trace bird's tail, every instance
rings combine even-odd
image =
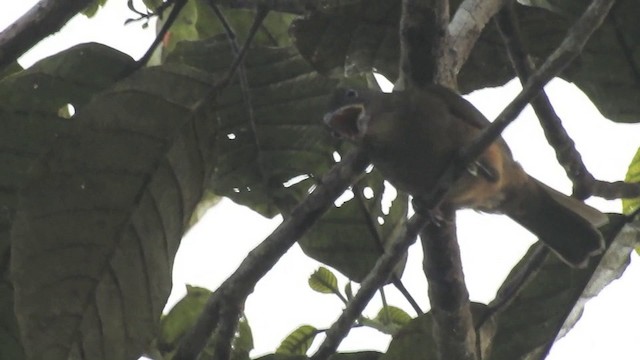
[[[609,221],[606,215],[576,199],[563,194],[532,178],[528,184],[529,190],[519,194],[520,206],[509,207],[506,212],[508,216],[533,233],[544,243],[566,262],[575,267],[583,267],[587,265],[589,258],[602,253],[604,249],[604,242],[601,233],[596,229]],[[522,211],[516,209],[527,209]]]

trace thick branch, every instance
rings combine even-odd
[[[393,89],[398,90],[414,88],[421,88],[433,83],[436,70],[436,54],[434,51],[433,40],[430,36],[438,33],[438,26],[434,9],[431,5],[430,1],[424,0],[402,0],[402,13],[400,21],[399,31],[400,49],[401,47],[400,60],[399,77]]]
[[[451,39],[449,43],[450,58],[449,69],[454,79],[466,61],[482,30],[491,18],[501,9],[504,4],[511,0],[464,0],[458,8],[448,28]]]
[[[232,344],[244,306],[244,303],[234,302],[236,303],[223,303],[219,310],[219,319],[213,339],[213,352],[216,360],[230,359],[232,351]]]
[[[433,332],[439,358],[450,360],[475,360],[477,356],[476,351],[474,322],[471,313],[469,297],[463,274],[459,248],[456,236],[455,213],[454,209],[444,209],[445,221],[439,224],[431,223],[421,232],[421,237],[423,252],[423,269],[429,285],[429,297],[433,319]],[[432,49],[436,56],[435,81],[439,84],[453,88],[457,88],[457,72],[454,67],[455,59],[455,52],[450,51],[454,43],[461,35],[456,38],[449,32],[449,0],[435,0],[435,6],[436,22],[438,30],[438,35]],[[457,13],[464,10],[460,8]],[[474,45],[470,42],[469,47]]]
[[[299,205],[292,211],[291,215],[260,244],[250,252],[238,268],[210,297],[198,321],[181,343],[174,359],[179,360],[194,359],[200,353],[217,324],[220,314],[221,304],[241,304],[253,290],[258,281],[272,268],[284,253],[331,207],[333,203],[364,170],[368,163],[368,159],[362,151],[356,151],[347,155],[344,160],[332,168],[322,179],[322,183]]]
[[[433,52],[436,58],[435,77],[435,83],[449,87],[453,89],[457,89],[457,76],[452,70],[451,64],[453,54],[450,50],[451,35],[448,29],[450,22],[450,9],[449,0],[435,0],[434,8],[435,12],[435,18],[437,31],[435,41],[433,45]]]
[[[335,352],[340,342],[346,337],[354,322],[358,318],[377,290],[384,285],[395,266],[407,250],[410,245],[414,243],[419,231],[427,224],[427,218],[419,215],[414,215],[408,222],[402,233],[392,240],[392,244],[383,255],[379,258],[371,272],[364,279],[358,292],[350,302],[339,318],[326,333],[326,338],[317,351],[311,358],[313,360],[325,360]]]
[[[469,296],[464,279],[459,248],[456,236],[455,215],[455,210],[448,210],[442,213],[446,220],[429,224],[420,234],[424,254],[423,267],[429,285],[429,296],[434,323],[434,337],[440,359],[457,360],[473,360],[477,359],[476,350],[476,338],[473,319],[470,309]]]
[[[0,70],[14,62],[24,53],[43,39],[48,36],[60,30],[71,18],[91,4],[94,0],[42,0],[6,29],[0,33]]]
[[[610,200],[616,199],[633,198],[640,197],[640,183],[626,183],[622,181],[608,182],[599,180],[595,180],[591,186],[592,194],[599,197]]]
[[[509,280],[504,282],[498,291],[495,298],[489,305],[489,307],[483,315],[481,319],[475,319],[476,327],[476,331],[479,332],[483,325],[495,315],[507,307],[529,281],[539,270],[543,265],[545,260],[550,252],[549,248],[538,242],[538,246],[525,264],[519,268],[518,272],[509,276]]]

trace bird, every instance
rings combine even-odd
[[[396,188],[410,194],[416,199],[427,196],[434,187],[439,178],[464,147],[472,143],[490,122],[484,115],[458,93],[444,86],[434,84],[422,88],[384,93],[373,89],[339,88],[332,95],[323,121],[335,135],[362,147],[377,170]],[[589,259],[602,253],[605,247],[602,235],[598,228],[609,221],[606,215],[578,200],[553,189],[527,174],[515,159],[503,137],[499,137],[467,167],[462,175],[451,187],[440,206],[456,210],[468,208],[487,213],[505,214],[535,235],[565,262],[573,267],[580,268],[587,266]]]

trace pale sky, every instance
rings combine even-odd
[[[252,357],[274,351],[285,336],[302,323],[326,329],[339,315],[343,305],[337,298],[313,292],[307,285],[307,278],[320,264],[305,257],[296,244],[258,285],[247,301],[246,312],[254,334],[255,348]],[[268,220],[227,199],[206,214],[202,221],[187,234],[178,253],[174,268],[174,289],[168,304],[174,304],[184,293],[184,284],[203,286],[213,290],[237,267],[244,256],[276,227],[280,220]],[[636,305],[640,303],[640,266],[634,253],[631,265],[621,279],[614,282],[587,304],[583,317],[569,334],[554,345],[548,360],[585,359],[638,359],[637,336],[640,331],[640,316]],[[572,85],[561,81],[553,81],[547,88],[547,92],[588,167],[597,178],[610,181],[623,179],[628,165],[639,144],[640,125],[615,124],[603,118],[583,94]],[[472,301],[489,302],[506,275],[535,238],[504,216],[485,215],[463,210],[459,215],[459,238],[466,280]],[[45,40],[21,59],[21,65],[28,66],[39,59],[79,43],[93,41],[104,43],[138,58],[144,53],[153,36],[152,31],[143,31],[138,24],[122,26],[124,20],[131,16],[124,1],[110,1],[95,19],[76,18],[58,34]],[[546,142],[531,110],[527,110],[504,134],[516,158],[529,173],[558,190],[570,192],[570,184]],[[467,98],[492,120],[518,91],[519,85],[513,81],[503,88],[478,91]],[[428,302],[426,284],[421,268],[421,252],[418,245],[412,248],[403,279],[406,286],[425,310]],[[390,338],[373,330],[360,328],[353,330],[341,346],[340,350],[386,349]],[[29,1],[6,2],[0,15],[0,29],[5,27],[36,2]],[[592,198],[589,203],[604,211],[620,212],[620,201],[610,202]],[[405,300],[389,286],[386,290],[389,303],[398,306],[413,314]],[[364,315],[374,316],[381,304],[377,296]],[[340,276],[341,286],[345,285],[345,278]]]

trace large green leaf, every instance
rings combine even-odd
[[[212,292],[205,288],[198,287],[187,285],[187,294],[161,319],[159,334],[157,340],[157,346],[159,351],[165,356],[175,350],[179,342],[187,331],[190,330],[200,314]]]
[[[21,360],[25,358],[23,347],[19,337],[19,333],[14,311],[13,286],[9,277],[9,254],[7,251],[0,260],[0,351],[0,359],[4,359]]]
[[[432,313],[428,312],[412,320],[395,334],[386,352],[380,358],[380,360],[433,360],[440,359],[437,349],[433,331],[434,327],[434,321]],[[478,338],[481,342],[482,355],[483,360],[490,348],[490,339],[494,336],[495,329],[488,326]],[[481,318],[488,307],[480,303],[471,303],[471,312],[475,321]]]
[[[142,70],[97,96],[76,114],[79,127],[74,133],[58,137],[45,157],[37,163],[31,179],[22,193],[12,235],[12,276],[15,286],[16,312],[25,348],[30,358],[51,360],[74,358],[107,359],[137,359],[156,331],[160,315],[171,288],[171,270],[180,239],[201,193],[212,159],[213,122],[208,107],[195,112],[196,105],[209,91],[212,80],[209,74],[182,66],[165,66]]]
[[[321,72],[368,71],[374,68],[392,80],[397,77],[399,54],[398,29],[401,0],[367,0],[336,7],[331,12],[313,11],[306,17],[294,21],[291,30],[296,45],[303,56]],[[640,32],[635,15],[640,11],[640,3],[634,0],[619,0],[607,20],[593,36],[583,52],[560,76],[581,88],[605,116],[615,121],[638,122],[640,118],[640,102],[636,101],[640,94],[635,82],[640,69],[635,55],[640,47]],[[542,8],[516,5],[523,41],[535,62],[539,63],[557,47],[574,20],[586,3],[578,0],[569,2],[568,7],[561,7],[562,1],[553,1],[556,13]],[[481,88],[501,85],[514,77],[502,40],[493,23],[488,23],[459,75],[458,81],[461,91],[465,93]]]
[[[583,52],[566,70],[561,77],[568,81],[573,82],[585,93],[604,116],[614,121],[635,123],[640,121],[640,104],[637,100],[640,96],[640,89],[637,85],[638,74],[640,73],[640,63],[637,55],[640,51],[640,30],[638,26],[636,14],[640,13],[640,2],[633,0],[621,0],[616,2],[605,22],[601,26],[588,43]],[[585,2],[574,0],[566,3],[585,7]],[[573,11],[573,16],[580,14]]]
[[[574,269],[569,267],[553,254],[549,255],[539,270],[532,276],[509,304],[492,317],[498,326],[489,360],[544,359],[553,342],[568,332],[581,316],[584,305],[589,299],[597,295],[603,288],[622,274],[629,263],[629,255],[640,239],[640,232],[637,224],[626,225],[620,230],[626,220],[623,216],[610,215],[610,223],[603,230],[608,246],[605,255],[593,260],[586,269]],[[510,279],[516,276],[530,257],[542,244],[537,242],[514,269],[505,282],[504,288],[508,289]]]
[[[13,67],[10,75],[0,80],[0,154],[0,216],[0,271],[3,275],[0,279],[0,302],[3,310],[0,315],[0,358],[17,359],[22,358],[17,349],[20,348],[13,310],[13,287],[8,277],[10,244],[9,235],[17,204],[17,194],[19,189],[26,181],[31,164],[46,150],[57,137],[64,136],[75,129],[75,120],[61,119],[57,110],[72,103],[76,110],[81,109],[94,94],[116,81],[124,71],[135,63],[128,55],[98,44],[84,44],[73,47],[54,56],[40,61],[25,71],[20,71],[19,67]]]
[[[215,136],[217,160],[209,188],[217,194],[226,196],[269,217],[288,210],[305,196],[314,182],[313,178],[327,171],[333,164],[332,153],[336,145],[321,120],[328,97],[337,82],[318,75],[292,48],[257,47],[250,50],[245,61],[248,88],[244,94],[237,80],[216,99],[217,112],[215,122],[220,131]],[[184,63],[224,77],[234,56],[225,37],[218,37],[209,41],[197,42],[183,42],[167,59],[167,63]],[[289,180],[302,175],[308,178],[294,185],[284,186]]]
[[[155,347],[148,353],[152,358],[171,359],[175,354],[177,348],[184,335],[189,331],[198,319],[206,303],[212,292],[208,289],[187,285],[187,293],[169,312],[161,321],[159,334],[154,343]],[[251,329],[246,318],[242,316],[238,324],[238,328],[232,342],[232,347],[231,360],[249,359],[248,353],[253,349],[253,339]],[[216,359],[214,345],[216,336],[214,333],[211,337],[209,342],[200,355],[198,360]]]
[[[408,202],[406,194],[399,194],[392,203],[386,214],[383,210],[385,205],[383,199],[385,190],[390,191],[387,184],[378,172],[374,170],[357,182],[352,188],[353,198],[340,206],[331,208],[299,241],[302,250],[308,255],[337,269],[350,279],[358,282],[362,280],[374,266],[379,257],[383,254],[384,250],[406,221],[408,208]],[[396,266],[396,274],[401,275],[407,257]]]

